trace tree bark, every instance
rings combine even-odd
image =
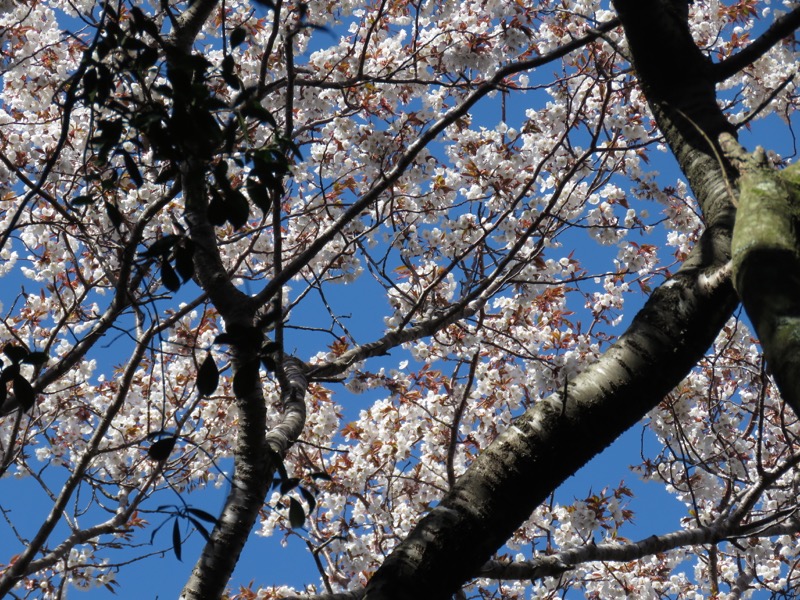
[[[448,598],[481,567],[557,486],[652,409],[690,371],[710,345],[738,303],[729,276],[730,239],[734,216],[729,190],[727,166],[718,158],[721,152],[710,143],[720,134],[734,132],[718,108],[707,61],[691,39],[684,12],[667,0],[618,0],[614,1],[626,33],[636,69],[656,120],[698,199],[708,227],[678,274],[657,289],[616,344],[572,381],[564,392],[538,402],[483,451],[451,490],[384,562],[367,585],[367,600],[409,600],[422,597],[432,600]]]
[[[784,401],[800,416],[800,166],[795,164],[782,171],[768,167],[763,150],[759,148],[750,156],[730,137],[722,137],[727,155],[740,164],[738,212],[732,243],[733,281],[761,342],[766,360]]]

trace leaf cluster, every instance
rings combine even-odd
[[[295,529],[303,526],[307,515],[302,503],[296,498],[287,495],[295,489],[308,504],[308,514],[312,513],[316,506],[316,497],[318,490],[314,482],[319,480],[330,481],[330,474],[320,471],[309,474],[305,481],[300,478],[289,476],[282,459],[277,453],[270,452],[270,457],[275,465],[278,476],[274,477],[272,484],[272,489],[278,489],[282,497],[287,496],[286,500],[279,501],[279,506],[288,511],[290,526]]]
[[[181,286],[193,277],[195,270],[194,258],[196,245],[186,234],[168,234],[155,241],[144,251],[139,253],[139,257],[148,261],[155,260],[159,264],[162,284],[171,292],[177,292]]]
[[[182,520],[186,522],[195,528],[207,542],[211,541],[210,533],[204,523],[217,524],[217,518],[204,510],[189,506],[180,507],[173,505],[164,505],[158,507],[155,512],[159,513],[168,514],[168,518],[157,527],[151,534],[150,543],[152,544],[157,533],[169,522],[173,522],[172,531],[172,547],[176,558],[180,561],[182,560],[182,546],[183,540],[181,534],[181,529],[180,525]]]
[[[21,374],[20,368],[23,363],[37,367],[41,367],[49,360],[45,352],[31,351],[21,345],[6,344],[3,349],[3,353],[11,363],[6,365],[0,360],[0,401],[0,405],[4,404],[8,396],[8,384],[10,383],[15,399],[24,412],[29,411],[35,403],[36,395],[31,383]]]

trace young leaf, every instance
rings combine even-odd
[[[35,402],[35,398],[36,396],[30,383],[20,374],[14,376],[12,385],[15,397],[25,413],[32,408]]]
[[[217,390],[219,379],[219,372],[215,362],[209,351],[198,370],[196,385],[198,392],[200,396],[209,396]]]
[[[177,440],[178,439],[174,435],[169,437],[163,438],[153,443],[148,450],[148,457],[157,461],[163,461],[167,459],[173,450]]]
[[[293,498],[290,498],[289,513],[289,518],[291,527],[296,529],[302,527],[305,521],[305,513],[300,502]]]
[[[173,548],[176,558],[180,561],[182,561],[181,554],[181,546],[182,544],[180,534],[180,528],[179,523],[177,519],[175,519],[172,534]]]

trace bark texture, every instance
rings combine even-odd
[[[748,154],[730,137],[722,137],[727,155],[740,165],[738,210],[732,245],[732,259],[734,284],[759,337],[769,367],[785,402],[800,416],[800,165],[795,164],[780,172],[768,166],[763,150],[759,148],[752,154]]]
[[[655,117],[701,205],[708,226],[701,240],[677,275],[657,289],[620,340],[596,363],[591,365],[570,383],[565,393],[552,396],[534,405],[477,458],[453,488],[386,560],[367,585],[367,600],[446,599],[471,578],[552,490],[652,409],[688,372],[708,348],[738,302],[727,273],[734,213],[728,188],[726,167],[719,159],[720,151],[708,141],[733,130],[717,106],[709,63],[692,41],[684,12],[669,0],[616,0],[615,5],[628,38],[634,64]]]

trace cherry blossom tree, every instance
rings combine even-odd
[[[781,598],[798,594],[798,410],[796,301],[798,171],[775,146],[795,140],[798,5],[788,0],[373,1],[215,0],[174,1],[5,0],[0,7],[2,94],[0,117],[0,274],[4,278],[0,330],[0,470],[5,533],[19,542],[0,559],[0,595],[60,599],[69,586],[117,588],[116,575],[166,543],[181,560],[188,535],[205,542],[182,594],[186,598],[556,598],[574,589],[592,598],[741,598],[759,591]],[[625,431],[639,422],[659,441],[659,452],[630,458],[638,477],[663,484],[687,509],[671,533],[628,540],[631,489],[619,481],[572,502],[555,501],[555,488]],[[260,581],[225,592],[244,545],[257,535],[302,539],[318,567],[302,590]],[[50,505],[36,517],[12,490],[24,480],[42,489]],[[215,486],[229,490],[222,511],[214,514],[194,500]],[[21,516],[37,523],[30,537],[18,527]],[[737,139],[765,146],[750,155]]]

